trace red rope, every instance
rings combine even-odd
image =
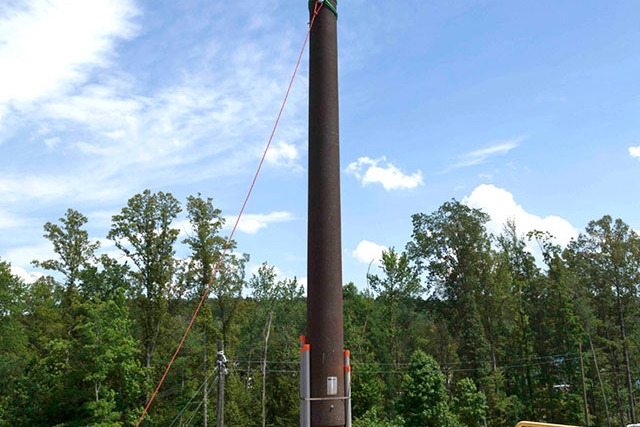
[[[269,139],[246,196],[233,228],[229,236],[222,253],[214,269],[213,273],[181,340],[154,392],[150,398],[143,412],[137,422],[135,427],[139,427],[161,387],[184,343],[203,304],[209,292],[215,277],[227,252],[253,190],[278,126],[280,119],[287,101],[303,55],[315,19],[323,5],[323,2],[316,2],[314,6],[314,13],[311,19],[307,33],[283,101]]]

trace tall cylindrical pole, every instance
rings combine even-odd
[[[309,99],[309,165],[308,204],[308,271],[307,338],[311,348],[310,357],[311,399],[311,427],[336,427],[345,425],[343,348],[342,269],[339,139],[337,38],[336,0],[327,0],[315,18],[310,36]],[[319,4],[312,0],[310,6],[312,17]]]

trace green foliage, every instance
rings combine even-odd
[[[79,337],[75,351],[75,362],[84,373],[84,381],[89,392],[84,405],[89,415],[89,422],[103,423],[107,422],[124,421],[124,412],[135,406],[134,402],[140,402],[143,395],[142,385],[144,377],[144,373],[139,361],[139,347],[131,335],[132,323],[121,291],[113,300],[90,302],[85,305],[86,321],[77,327]]]
[[[486,418],[486,413],[488,409],[486,396],[482,391],[478,391],[475,384],[471,378],[465,378],[457,382],[453,399],[453,412],[457,415],[459,420],[464,426],[471,427],[478,427],[483,426]]]
[[[453,200],[431,213],[413,215],[413,233],[405,252],[384,251],[378,274],[368,275],[366,284],[348,284],[343,287],[345,347],[352,351],[352,405],[355,427],[466,426],[511,427],[523,418],[582,426],[587,410],[591,426],[625,425],[637,418],[636,401],[640,351],[640,237],[625,222],[606,216],[590,223],[584,231],[563,250],[549,234],[534,231],[524,239],[510,219],[498,237],[486,233],[486,214]],[[0,262],[0,426],[127,427],[135,425],[151,392],[169,362],[220,257],[226,239],[220,235],[224,218],[211,199],[198,195],[187,198],[186,208],[191,227],[181,242],[173,225],[181,206],[170,194],[146,191],[131,198],[114,220],[109,235],[125,257],[95,256],[98,246],[85,230],[86,217],[70,208],[57,224],[45,223],[45,236],[53,245],[57,258],[33,263],[53,273],[27,285],[11,273],[9,262]],[[229,369],[225,389],[225,420],[228,425],[255,426],[271,426],[298,424],[299,336],[305,330],[306,300],[298,280],[278,277],[276,267],[265,263],[250,277],[244,275],[249,256],[236,254],[236,242],[230,242],[232,252],[223,260],[202,308],[143,425],[202,425],[205,398],[210,426],[214,423],[217,403],[215,364],[217,340],[224,340]],[[537,242],[543,262],[534,260],[528,245]],[[186,248],[189,252],[185,259],[175,257]],[[579,368],[581,351],[585,376]]]
[[[376,409],[371,409],[359,417],[356,417],[352,423],[353,427],[402,427],[405,425],[403,420],[399,417],[393,420],[389,420],[381,415]]]
[[[473,376],[480,378],[488,373],[488,362],[491,357],[491,343],[489,339],[494,333],[489,317],[493,314],[486,308],[491,306],[491,294],[485,292],[492,281],[492,260],[491,243],[484,224],[489,220],[488,215],[454,200],[445,203],[431,215],[419,214],[413,215],[413,240],[407,244],[407,251],[409,256],[420,270],[426,274],[429,286],[434,295],[444,300],[442,315],[450,322],[457,322],[448,329],[458,332],[459,345],[457,351],[461,360],[477,368]]]
[[[445,385],[445,378],[441,371],[439,366],[433,357],[419,350],[412,355],[407,373],[404,375],[402,384],[403,394],[400,399],[400,410],[406,427],[455,427],[459,425],[455,417],[450,410],[448,402],[448,395]]]
[[[20,385],[17,380],[25,375],[28,342],[24,328],[18,319],[24,309],[23,299],[26,291],[24,284],[18,277],[11,274],[10,263],[0,260],[0,390],[4,390],[0,395],[0,425],[7,423],[13,410],[11,406],[12,402],[11,396],[22,392]]]
[[[176,265],[174,257],[175,251],[174,245],[180,230],[171,227],[172,222],[181,210],[179,203],[170,193],[153,193],[146,189],[142,194],[138,194],[129,199],[126,207],[122,208],[121,213],[113,216],[111,228],[107,236],[133,263],[137,269],[131,271],[135,291],[136,313],[139,318],[139,327],[144,348],[144,360],[147,378],[147,387],[151,387],[152,367],[152,359],[159,341],[163,319],[168,307],[168,299]]]
[[[82,271],[94,260],[95,252],[99,247],[99,242],[91,242],[87,231],[82,228],[87,223],[87,218],[79,212],[72,209],[68,209],[65,216],[60,219],[60,225],[48,222],[44,225],[45,233],[44,237],[48,239],[54,246],[54,251],[60,259],[41,261],[33,261],[34,265],[45,269],[59,272],[65,277],[65,286],[73,290],[77,287]]]
[[[212,277],[214,269],[219,260],[227,240],[218,234],[225,222],[221,215],[221,211],[213,206],[213,202],[211,198],[204,200],[199,193],[197,197],[191,196],[187,197],[187,213],[194,234],[187,237],[182,241],[191,249],[191,257],[188,268],[189,275],[188,282],[197,285],[196,292],[197,297],[201,296]],[[230,249],[235,248],[235,243],[231,242]]]

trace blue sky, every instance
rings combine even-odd
[[[339,1],[340,94],[344,280],[364,286],[369,262],[385,247],[403,248],[411,235],[411,214],[430,213],[452,197],[491,214],[490,232],[499,232],[504,221],[511,216],[522,233],[534,228],[550,230],[562,245],[583,230],[588,221],[609,213],[640,230],[637,201],[640,172],[640,2],[453,0],[379,2]],[[32,281],[38,274],[29,261],[54,257],[51,246],[42,236],[44,222],[58,220],[69,207],[86,214],[91,237],[101,240],[103,251],[117,256],[117,250],[105,239],[112,215],[118,213],[130,197],[147,189],[170,192],[184,203],[188,195],[210,196],[233,224],[274,123],[307,28],[307,1],[261,1],[11,0],[0,5],[0,257],[12,263],[15,272]],[[306,278],[307,58],[306,54],[265,165],[236,236],[239,250],[251,254],[250,272],[266,260],[284,276]],[[183,215],[175,225],[188,233]]]

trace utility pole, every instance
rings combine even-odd
[[[218,366],[218,391],[217,414],[217,427],[224,427],[224,386],[226,371],[226,358],[224,354],[224,345],[223,341],[218,341],[218,354],[217,352],[218,360],[217,362]]]
[[[311,427],[345,427],[345,420],[343,308],[342,303],[342,265],[339,138],[337,39],[337,0],[310,0],[309,5],[312,20],[319,7],[310,33],[309,64],[309,162],[308,205],[308,239],[307,338],[310,345]]]
[[[208,427],[208,396],[207,365],[207,332],[205,326],[203,336],[203,345],[204,349],[203,362],[204,387],[203,388],[203,427]]]
[[[580,366],[581,377],[582,389],[583,404],[584,414],[585,423],[586,427],[590,427],[589,421],[589,417],[587,397],[585,381],[584,365],[583,360],[582,344],[578,342],[579,346]]]

